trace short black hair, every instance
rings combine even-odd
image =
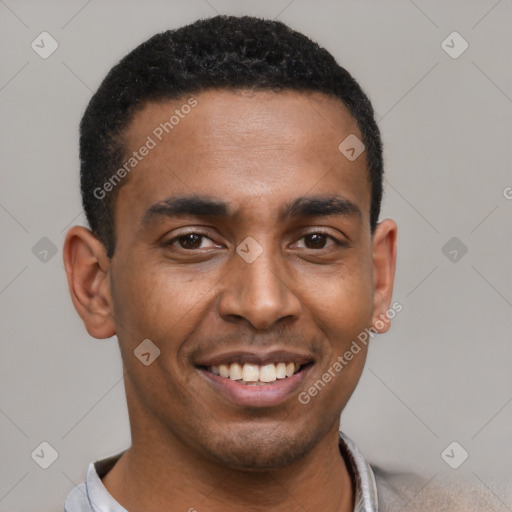
[[[375,120],[371,102],[353,77],[339,65],[331,54],[306,36],[290,28],[281,22],[253,17],[221,15],[203,19],[182,27],[157,34],[138,46],[111,69],[90,101],[80,123],[80,173],[82,202],[92,232],[104,244],[109,258],[113,257],[115,246],[114,217],[115,200],[122,183],[115,187],[107,194],[97,192],[123,163],[126,157],[123,142],[123,132],[133,118],[148,102],[177,99],[185,95],[211,89],[290,90],[323,93],[341,100],[358,124],[365,147],[369,181],[371,186],[370,227],[373,234],[378,221],[382,196],[383,162],[380,132]]]

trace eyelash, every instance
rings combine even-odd
[[[308,236],[318,234],[323,235],[330,239],[338,246],[344,247],[348,246],[348,243],[339,240],[334,237],[328,233],[320,230],[304,233],[298,240],[300,240]],[[208,234],[200,231],[191,231],[186,233],[181,234],[173,238],[164,244],[166,247],[171,246],[181,238],[190,235],[198,235],[202,237],[207,238],[213,242],[213,241]],[[180,250],[188,252],[193,252],[201,249],[189,249],[179,248]],[[323,250],[327,250],[328,248],[312,249],[307,249],[317,252]]]

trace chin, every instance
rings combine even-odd
[[[204,453],[208,453],[211,459],[224,466],[239,470],[252,471],[275,469],[289,465],[307,454],[316,442],[316,435],[305,432],[300,433],[283,431],[283,427],[277,426],[271,433],[267,430],[260,433],[256,432],[258,427],[255,423],[249,432],[238,432],[234,435],[221,439],[217,437],[214,442],[204,447]]]

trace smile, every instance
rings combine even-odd
[[[238,406],[254,408],[266,408],[281,405],[288,401],[295,403],[296,396],[304,386],[304,382],[314,363],[310,358],[303,358],[291,355],[282,354],[278,357],[274,357],[274,363],[269,355],[263,357],[251,356],[246,353],[229,357],[223,356],[206,364],[195,367],[214,393],[230,403]]]
[[[285,363],[281,362],[272,363],[261,365],[250,363],[244,363],[232,362],[234,363],[216,365],[207,367],[206,370],[214,375],[246,385],[265,385],[280,380],[289,378],[301,370],[304,365],[300,365],[292,362]]]

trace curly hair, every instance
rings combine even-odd
[[[105,247],[109,258],[113,257],[115,246],[114,215],[115,201],[122,183],[101,199],[93,192],[105,182],[122,163],[125,155],[122,133],[136,114],[150,101],[170,100],[213,88],[288,91],[320,92],[341,100],[358,124],[365,145],[369,179],[371,187],[370,226],[372,234],[378,222],[382,197],[383,162],[381,137],[370,101],[354,78],[340,66],[329,52],[303,34],[293,30],[281,22],[246,16],[241,17],[220,15],[155,35],[137,47],[123,58],[111,69],[89,102],[80,124],[80,177],[82,202],[91,230]]]

